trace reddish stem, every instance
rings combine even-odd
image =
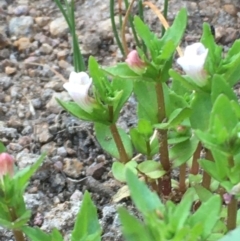
[[[197,175],[199,171],[199,165],[198,160],[200,157],[202,146],[200,142],[199,142],[195,151],[193,155],[192,163],[192,167],[191,168],[190,173],[194,175]]]

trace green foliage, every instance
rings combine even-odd
[[[217,195],[212,195],[206,200],[202,204],[195,213],[190,212],[194,199],[194,189],[189,189],[187,193],[183,197],[180,203],[176,205],[169,200],[165,205],[161,203],[156,194],[151,192],[144,183],[139,180],[136,175],[129,170],[126,170],[126,176],[127,182],[130,190],[131,196],[136,206],[143,216],[143,222],[141,222],[131,215],[123,208],[119,209],[120,218],[122,225],[123,233],[126,241],[141,240],[157,241],[172,240],[180,241],[185,240],[197,241],[198,240],[204,241],[211,240],[216,240],[223,235],[221,232],[217,233],[213,232],[215,227],[220,218],[221,208],[221,198]]]
[[[97,139],[103,149],[114,157],[118,159],[120,159],[120,156],[119,151],[113,137],[113,135],[110,129],[109,130],[109,126],[98,123],[95,123],[94,128],[95,128],[96,136]],[[124,146],[129,159],[131,158],[133,154],[132,145],[131,141],[129,137],[123,129],[118,128],[118,131],[120,136],[123,141]]]
[[[101,228],[99,224],[97,214],[97,210],[92,201],[89,193],[85,192],[80,211],[79,212],[72,233],[71,241],[100,241],[101,239]]]

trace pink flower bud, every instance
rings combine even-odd
[[[226,194],[223,194],[223,199],[224,201],[227,205],[231,202],[233,195],[228,193],[224,193]]]
[[[128,55],[126,60],[125,61],[134,72],[140,75],[144,73],[145,71],[146,63],[140,59],[140,58],[137,51],[136,50],[132,50]]]
[[[14,160],[12,156],[7,153],[1,153],[0,156],[0,178],[1,178],[5,175],[7,174],[11,176],[12,177],[14,173]]]

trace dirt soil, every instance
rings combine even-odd
[[[123,184],[114,180],[111,173],[112,158],[102,151],[94,136],[92,124],[80,121],[72,117],[60,108],[54,99],[57,97],[67,101],[71,99],[61,86],[73,68],[71,38],[66,24],[53,0],[0,0],[0,138],[7,147],[8,151],[15,157],[17,166],[21,169],[35,162],[41,153],[47,151],[48,157],[44,164],[32,179],[25,195],[26,204],[32,211],[32,216],[30,224],[38,226],[42,229],[48,231],[55,227],[60,230],[66,240],[70,240],[70,234],[85,190],[91,192],[94,201],[98,209],[99,219],[103,229],[102,241],[123,241],[120,230],[120,224],[116,210],[118,206],[126,206],[134,212],[134,208],[128,199],[123,199],[118,202],[113,202],[113,197]],[[216,41],[226,49],[239,37],[240,21],[240,0],[221,0],[187,1],[171,0],[169,4],[169,22],[171,23],[179,9],[186,7],[189,14],[188,27],[181,47],[200,40],[202,22],[208,22],[215,27]],[[76,0],[76,22],[80,45],[86,61],[91,54],[103,65],[113,65],[122,59],[113,37],[109,15],[109,0]],[[119,125],[126,129],[136,124],[135,109],[135,101],[132,97],[122,111],[122,116],[119,121]],[[154,32],[160,33],[161,27],[157,17],[147,8],[144,13],[146,21]],[[0,227],[0,241],[8,241],[13,240],[11,233]],[[133,38],[130,30],[126,33],[129,49],[134,48]],[[163,0],[153,1],[160,9],[163,5]],[[137,14],[136,6],[133,11]],[[118,9],[116,0],[116,14]]]

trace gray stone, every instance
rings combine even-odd
[[[26,36],[26,37],[31,35],[32,28],[33,24],[33,18],[30,16],[22,16],[18,17],[14,17],[10,20],[9,27],[9,31],[12,36],[21,37]]]

